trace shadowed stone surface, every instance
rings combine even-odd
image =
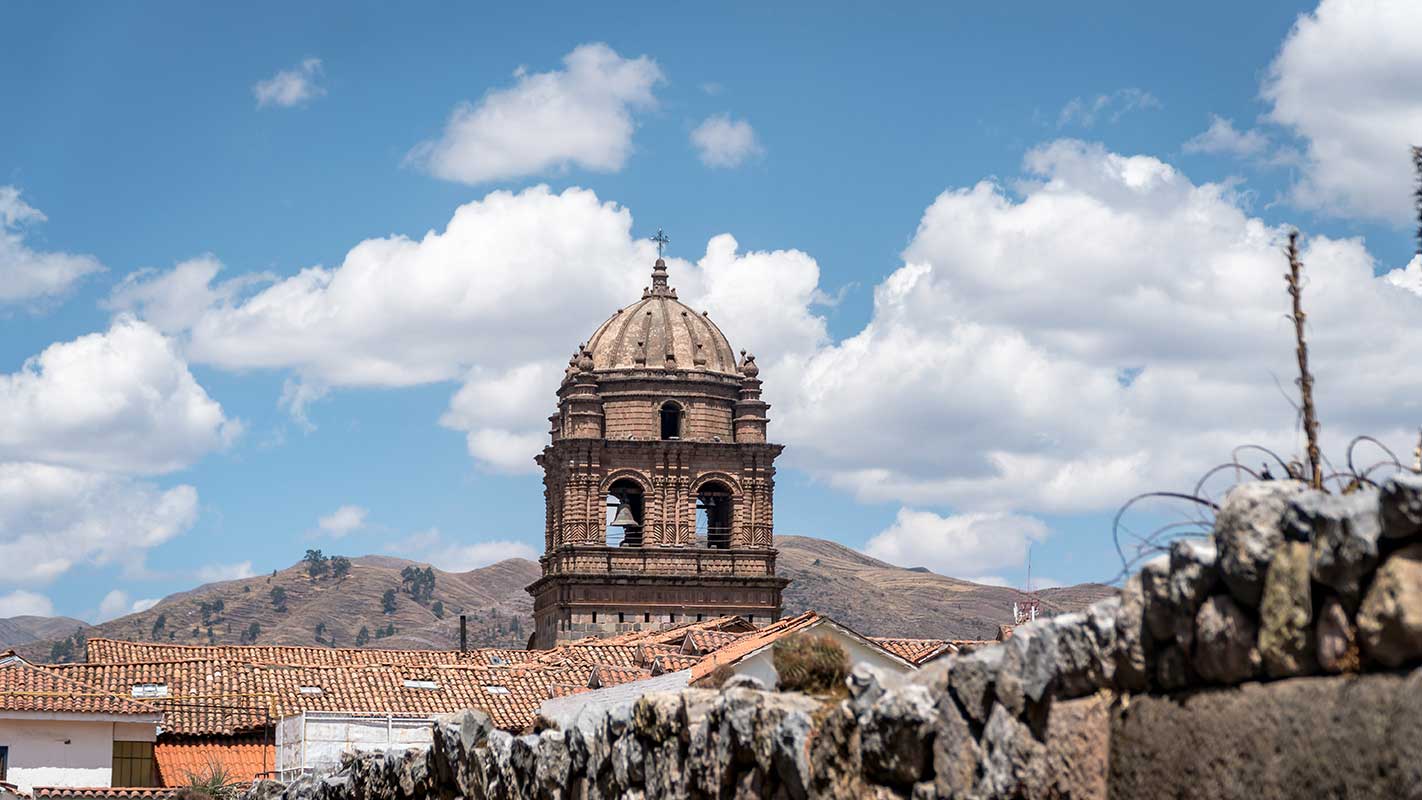
[[[1361,664],[1356,639],[1356,629],[1340,601],[1334,597],[1329,597],[1324,602],[1319,614],[1316,635],[1317,658],[1320,666],[1324,671],[1335,673],[1346,671],[1356,671]]]
[[[1197,615],[1194,660],[1195,670],[1201,678],[1212,683],[1231,684],[1245,681],[1257,674],[1260,667],[1260,654],[1255,644],[1257,636],[1257,626],[1228,595],[1215,595],[1204,603]]]
[[[1237,688],[1209,690],[1174,698],[1139,696],[1113,717],[1110,780],[1113,798],[1178,798],[1185,800],[1293,800],[1300,798],[1418,798],[1422,782],[1422,671],[1409,676],[1387,674],[1358,677],[1308,677],[1267,684],[1249,683]]]
[[[1410,473],[1401,473],[1386,480],[1381,489],[1381,508],[1383,535],[1390,538],[1406,538],[1422,534],[1422,475]]]
[[[1366,487],[1347,495],[1332,495],[1312,490],[1295,498],[1285,514],[1285,529],[1293,532],[1293,537],[1301,541],[1312,539],[1311,573],[1315,581],[1332,588],[1354,608],[1359,597],[1361,580],[1375,568],[1378,560],[1378,540],[1381,534],[1378,492]]]

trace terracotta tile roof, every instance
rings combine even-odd
[[[606,665],[598,665],[593,668],[588,684],[588,688],[605,688],[644,679],[652,675],[649,670],[638,667],[625,667]]]
[[[948,651],[957,652],[957,644],[949,640],[870,637],[873,641],[898,656],[915,664],[921,664]]]
[[[585,692],[591,691],[587,686],[583,685],[552,683],[550,686],[550,697],[562,697]]]
[[[264,741],[265,735],[248,736],[204,737],[194,739],[170,738],[161,739],[153,746],[160,784],[171,787],[181,786],[189,781],[189,775],[200,777],[209,774],[214,766],[219,767],[235,782],[248,783],[263,777],[275,767],[275,746]]]
[[[296,666],[197,660],[138,664],[88,664],[56,665],[52,668],[73,679],[116,692],[129,692],[136,683],[165,685],[169,697],[148,700],[164,712],[163,730],[174,735],[226,735],[265,728],[281,717],[304,711],[362,712],[422,717],[470,708],[483,708],[499,726],[517,729],[531,721],[538,705],[550,696],[550,686],[555,683],[586,685],[592,670],[592,664],[551,665],[465,666],[354,665],[350,666]]]
[[[34,800],[66,800],[70,798],[104,798],[110,800],[160,800],[173,796],[177,789],[157,787],[148,788],[130,787],[35,787],[31,794]]]
[[[702,659],[692,668],[691,683],[707,676],[721,664],[734,664],[746,656],[774,643],[781,638],[800,631],[822,619],[816,612],[808,611],[796,616],[784,618],[761,628],[755,633],[744,636]]]
[[[160,711],[156,707],[113,692],[97,688],[93,684],[72,679],[50,669],[30,664],[19,657],[8,654],[0,657],[0,711],[45,712],[156,716]]]
[[[459,664],[485,665],[501,663],[515,663],[531,660],[540,653],[534,651],[493,648],[476,648],[462,653],[457,650],[390,650],[359,648],[334,648],[309,646],[259,645],[185,645],[126,641],[103,638],[90,638],[86,645],[86,660],[90,663],[132,663],[162,661],[183,661],[197,659],[279,664],[342,666],[360,664],[389,664],[422,665]]]
[[[693,668],[704,656],[676,654],[660,654],[654,657],[649,668],[653,676]]]
[[[686,633],[682,648],[682,652],[689,655],[703,655],[720,649],[730,644],[743,636],[751,634],[743,633],[735,633],[718,630],[693,630]]]
[[[146,700],[164,713],[163,731],[172,736],[225,736],[264,729],[282,716],[303,711],[363,712],[421,717],[473,707],[485,709],[500,727],[520,729],[532,721],[538,705],[552,695],[587,688],[598,668],[603,686],[648,677],[659,657],[663,668],[686,669],[696,658],[679,655],[689,634],[697,636],[702,646],[743,638],[756,629],[741,617],[725,617],[648,632],[633,632],[606,639],[585,639],[545,651],[474,650],[462,655],[454,651],[391,651],[310,647],[169,645],[89,639],[89,663],[51,666],[57,674],[127,697],[138,684],[161,686],[168,695]]]

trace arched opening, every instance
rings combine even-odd
[[[717,481],[709,481],[702,485],[697,495],[697,526],[696,531],[698,542],[709,548],[722,549],[729,549],[731,545],[732,495],[728,487]]]
[[[682,414],[682,408],[680,404],[674,401],[667,401],[660,407],[660,439],[665,440],[676,440],[681,438]]]
[[[605,531],[607,546],[640,547],[643,541],[644,499],[641,486],[631,479],[623,478],[614,482],[609,488],[607,498],[606,530]]]

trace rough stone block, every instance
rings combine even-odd
[[[990,712],[993,701],[994,682],[1002,663],[1005,646],[989,646],[954,661],[949,679],[952,692],[966,713],[979,724],[985,723]]]
[[[1387,538],[1402,539],[1422,535],[1422,474],[1407,472],[1392,476],[1382,484],[1380,500],[1383,534]]]
[[[1217,552],[1214,543],[1196,540],[1177,540],[1171,543],[1169,557],[1170,570],[1169,589],[1171,612],[1171,626],[1174,640],[1187,653],[1191,651],[1196,614],[1219,580],[1216,568]]]
[[[1213,534],[1218,554],[1218,564],[1223,580],[1236,600],[1248,608],[1256,607],[1260,601],[1265,574],[1275,548],[1283,541],[1282,518],[1290,499],[1306,490],[1306,485],[1299,481],[1279,480],[1244,483],[1235,487],[1227,494],[1216,517]]]
[[[1395,551],[1377,570],[1359,611],[1357,619],[1358,636],[1363,653],[1372,661],[1388,667],[1395,667],[1422,658],[1422,542]]]
[[[1116,620],[1116,637],[1114,682],[1117,688],[1128,691],[1142,691],[1147,687],[1149,678],[1147,644],[1144,628],[1145,600],[1140,575],[1133,575],[1125,584],[1120,594],[1121,604]]]
[[[1356,628],[1343,605],[1336,597],[1328,597],[1321,607],[1316,629],[1317,661],[1324,671],[1334,673],[1357,670],[1360,665],[1359,650],[1356,639]]]
[[[1300,495],[1291,502],[1285,516],[1286,527],[1299,533],[1298,540],[1312,540],[1310,568],[1314,580],[1335,590],[1346,601],[1355,606],[1359,597],[1361,582],[1376,566],[1378,559],[1378,540],[1381,534],[1378,492],[1365,488],[1347,495],[1334,495],[1313,491]]]
[[[1316,668],[1313,632],[1310,562],[1311,546],[1305,542],[1292,541],[1283,543],[1276,549],[1266,574],[1260,612],[1259,648],[1265,670],[1269,676],[1277,678],[1309,674]]]
[[[1205,681],[1223,684],[1232,684],[1242,682],[1256,675],[1261,665],[1261,657],[1256,645],[1257,626],[1229,595],[1211,596],[1200,608],[1195,621],[1195,646],[1193,660],[1196,673]]]

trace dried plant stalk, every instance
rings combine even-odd
[[[1418,222],[1417,233],[1417,254],[1422,256],[1422,147],[1412,146],[1411,151],[1417,183],[1414,192],[1414,198]]]
[[[1298,231],[1290,231],[1286,252],[1289,263],[1289,272],[1285,277],[1292,300],[1292,317],[1295,326],[1296,340],[1296,349],[1299,371],[1298,385],[1300,389],[1304,431],[1306,436],[1310,486],[1316,489],[1322,489],[1323,483],[1321,456],[1318,444],[1318,425],[1313,396],[1313,379],[1308,366],[1308,352],[1305,337],[1306,314],[1302,307],[1301,296],[1302,292],[1301,277],[1303,267],[1298,254]]]

